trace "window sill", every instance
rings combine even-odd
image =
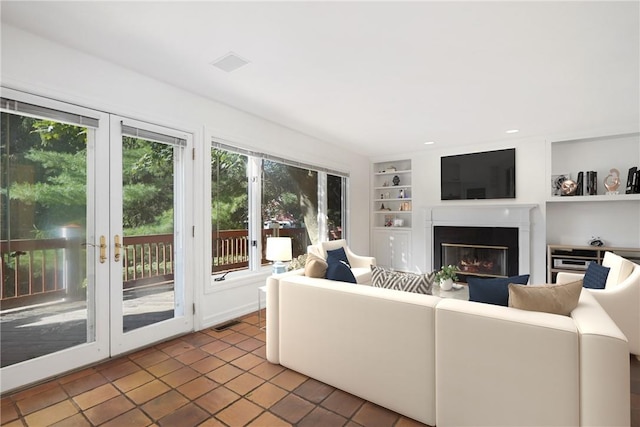
[[[214,281],[215,277],[221,277],[220,273],[215,276],[210,276],[210,283],[205,290],[205,294],[210,294],[220,292],[253,284],[257,282],[264,282],[269,275],[271,275],[271,266],[265,266],[257,271],[249,271],[247,270],[232,272],[227,275],[223,281]]]

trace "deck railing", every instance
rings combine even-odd
[[[77,238],[56,238],[54,239],[43,239],[0,241],[0,302],[3,309],[69,296],[83,296],[86,277],[85,264],[81,259],[86,256],[86,249]],[[146,286],[154,286],[173,282],[174,277],[173,234],[124,237],[122,256],[123,268],[123,289],[128,290]],[[247,230],[224,230],[212,234],[212,273],[220,273],[247,268],[251,249]],[[280,237],[292,237],[294,257],[306,252],[308,241],[306,229],[302,228],[278,229]],[[275,230],[265,228],[262,232],[262,247],[266,248],[266,238],[273,235]],[[270,262],[263,257],[260,264],[266,264]]]

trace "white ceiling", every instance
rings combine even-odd
[[[564,133],[632,124],[640,122],[640,10],[638,1],[622,2],[479,2],[202,2],[129,2],[1,1],[2,21],[61,43],[98,56],[144,74],[333,143],[349,145],[353,150],[369,156],[426,149],[423,142],[435,141],[438,147]],[[231,51],[251,62],[230,74],[212,66],[212,62]],[[505,134],[506,129],[520,129],[519,134]]]

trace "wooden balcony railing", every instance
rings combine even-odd
[[[77,238],[57,238],[53,239],[43,239],[0,241],[0,304],[2,309],[11,308],[64,297],[83,297],[86,277],[85,264],[82,260],[86,255],[86,249]],[[154,286],[173,282],[174,277],[173,234],[124,237],[122,257],[123,267],[123,289],[128,290],[146,286]],[[248,268],[250,249],[247,230],[225,230],[212,234],[212,273],[220,273]],[[306,230],[302,228],[278,229],[280,237],[292,237],[293,257],[306,253],[306,248],[309,243]],[[266,248],[266,238],[273,235],[274,230],[265,228],[262,232],[262,247]],[[261,264],[268,264],[263,252]]]

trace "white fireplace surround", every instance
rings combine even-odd
[[[435,264],[433,257],[434,249],[434,227],[439,226],[462,227],[506,227],[518,229],[518,244],[519,250],[518,259],[519,274],[530,274],[530,223],[530,211],[538,206],[534,204],[514,204],[512,205],[479,205],[473,206],[465,205],[435,206],[426,209],[425,222],[425,233],[427,245],[426,253],[430,255],[427,260],[427,271],[433,271]]]

